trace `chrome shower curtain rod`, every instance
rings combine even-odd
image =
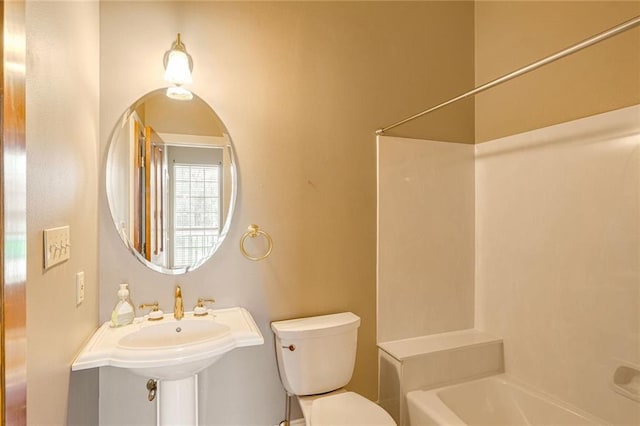
[[[583,49],[626,31],[636,26],[640,25],[640,15],[632,19],[594,36],[535,62],[480,86],[462,94],[407,118],[377,130],[375,134],[382,135],[387,131],[401,125],[442,108],[458,101],[477,94],[548,64],[577,52]]]

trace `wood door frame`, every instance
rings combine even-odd
[[[3,172],[0,176],[0,216],[2,227],[0,231],[0,300],[2,304],[0,323],[0,379],[2,388],[0,389],[1,425],[26,425],[27,406],[26,395],[27,380],[26,371],[26,157],[25,134],[25,5],[22,0],[0,1],[2,29],[2,83],[0,157]]]

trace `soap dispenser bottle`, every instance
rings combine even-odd
[[[112,312],[111,317],[111,327],[118,327],[130,324],[133,322],[135,315],[135,309],[130,299],[129,294],[128,284],[122,283],[117,294],[119,299]]]

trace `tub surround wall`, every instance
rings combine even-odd
[[[164,86],[162,56],[179,31],[194,61],[194,84],[189,87],[216,110],[230,131],[238,153],[240,190],[234,222],[223,246],[209,262],[187,276],[171,277],[144,269],[125,249],[113,227],[102,184],[100,191],[100,320],[108,319],[120,281],[128,281],[135,303],[158,300],[165,311],[173,308],[173,285],[181,283],[187,309],[195,304],[197,297],[215,297],[219,306],[243,305],[253,314],[267,342],[261,347],[240,349],[201,374],[200,412],[202,424],[277,424],[284,416],[284,392],[278,376],[269,321],[350,310],[362,317],[356,368],[350,388],[375,401],[377,394],[375,259],[375,145],[372,132],[380,125],[473,85],[473,2],[100,2],[101,58],[101,158],[104,162],[111,127],[129,104],[149,90]],[[100,393],[101,424],[150,424],[155,417],[154,405],[146,402],[145,380],[114,369],[101,369]],[[467,102],[435,118],[414,124],[413,131],[431,131],[444,140],[473,140],[472,104]],[[274,252],[263,262],[250,262],[241,255],[237,243],[250,223],[257,223],[274,237]],[[440,58],[435,68],[432,57]]]
[[[379,379],[380,389],[379,402],[394,418],[400,426],[409,426],[408,406],[405,399],[408,392],[420,389],[427,389],[457,382],[500,373],[504,371],[503,344],[501,339],[484,332],[473,329],[467,329],[383,343],[379,344]]]
[[[637,108],[605,115],[503,139],[494,139],[640,103],[640,28],[636,28],[476,97],[475,109],[476,143],[491,141],[477,145],[476,176],[476,327],[504,337],[506,371],[529,383],[613,423],[637,424],[640,420],[637,404],[611,391],[610,382],[617,360],[640,363],[640,344],[638,340],[640,289],[639,209],[638,138],[630,138],[632,124],[640,122]],[[640,14],[640,2],[479,2],[475,6],[475,62],[476,84],[480,84]]]
[[[612,390],[614,369],[626,365],[640,365],[640,242],[640,105],[480,144],[475,146],[475,328],[504,338],[505,370],[517,380],[614,424],[637,424],[640,420],[637,403]],[[436,191],[423,191],[436,183],[451,195],[455,189],[446,186],[432,164],[447,164],[448,184],[460,177],[448,161],[451,151],[464,146],[394,138],[379,138],[380,223],[388,224],[379,228],[379,331],[385,332],[403,320],[407,330],[451,298],[438,299],[439,279],[415,285],[415,277],[430,276],[436,268],[430,267],[417,274],[413,269],[420,259],[438,255],[416,245],[416,219],[432,215],[433,206],[446,207]],[[415,352],[416,342],[437,336],[407,338],[401,330],[399,342],[380,341],[380,401],[402,425],[407,419],[403,398],[408,388],[429,388],[437,373],[448,374],[449,368],[427,368],[457,362],[453,353],[437,353],[443,359],[405,356]],[[406,187],[419,182],[421,190],[406,197]],[[414,279],[407,289],[399,278]],[[416,256],[412,264],[401,263],[409,256]],[[421,170],[419,181],[409,170]],[[448,209],[452,221],[458,209]],[[420,292],[436,292],[420,299]],[[393,258],[394,252],[401,252],[402,259]],[[452,382],[466,377],[448,376]],[[395,311],[384,312],[396,302]],[[428,161],[418,153],[430,153]],[[466,284],[473,286],[473,275]],[[442,240],[454,244],[452,238]],[[388,233],[399,239],[387,238]]]
[[[474,145],[380,136],[378,141],[378,264],[377,277],[378,301],[377,305],[379,360],[379,402],[401,426],[407,422],[404,395],[407,391],[469,376],[464,364],[487,350],[495,353],[494,347],[457,351],[428,343],[443,340],[424,336],[473,327],[474,291],[474,214],[475,204],[474,171]],[[497,356],[501,365],[501,344]]]
[[[637,424],[640,420],[638,404],[614,392],[610,386],[614,369],[622,361],[640,365],[640,286],[640,220],[640,106],[621,110],[477,145],[476,169],[477,217],[476,327],[504,337],[506,371],[519,379],[615,424]]]
[[[97,223],[99,96],[99,11],[97,2],[35,2],[26,2],[26,42],[27,50],[26,86],[27,214],[27,402],[27,421],[34,425],[81,425],[98,424],[97,372],[70,375],[70,366],[77,351],[94,330],[98,322],[98,231]],[[71,259],[48,270],[43,271],[43,229],[69,224],[72,248]],[[80,271],[85,273],[85,301],[76,307],[75,274]]]
[[[382,136],[378,138],[378,343],[473,327],[474,273],[474,156],[473,145],[459,144]]]

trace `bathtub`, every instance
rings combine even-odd
[[[406,393],[410,426],[445,425],[484,425],[488,426],[511,425],[602,425],[606,422],[554,400],[541,393],[516,383],[505,374],[501,374],[458,384],[429,390],[417,390]]]

